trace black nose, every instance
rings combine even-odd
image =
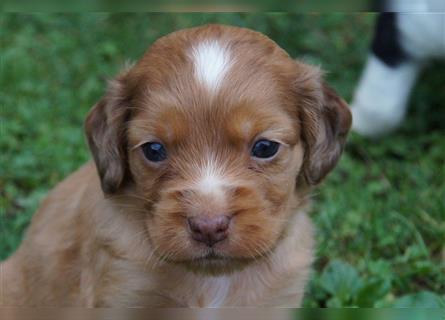
[[[216,243],[221,241],[227,238],[228,230],[230,219],[228,216],[222,215],[211,217],[194,217],[188,219],[188,223],[190,228],[190,232],[193,239],[199,242],[202,242],[206,244],[211,247]]]

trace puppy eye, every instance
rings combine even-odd
[[[146,143],[141,146],[145,157],[150,161],[155,162],[159,162],[164,160],[167,158],[167,154],[165,148],[161,143],[155,142],[148,142],[150,143]]]
[[[254,144],[254,145],[251,152],[252,156],[259,158],[264,158],[262,159],[270,158],[275,155],[278,151],[280,144],[277,142],[263,139],[258,141]]]

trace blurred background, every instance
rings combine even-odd
[[[0,84],[0,259],[6,259],[17,247],[33,213],[48,190],[90,158],[82,127],[84,118],[89,109],[103,94],[107,79],[112,78],[127,61],[137,60],[154,40],[174,30],[209,23],[222,23],[251,28],[268,35],[293,56],[322,67],[326,72],[326,79],[347,101],[351,100],[368,54],[376,17],[374,13],[272,14],[108,14],[87,13],[83,14],[3,14],[0,19],[1,61]],[[412,94],[407,118],[397,131],[378,140],[370,140],[352,133],[339,165],[315,193],[312,216],[317,228],[318,251],[313,273],[304,305],[308,307],[336,307],[445,306],[445,65],[432,61],[421,74]]]

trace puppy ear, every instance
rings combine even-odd
[[[304,65],[300,66],[304,71],[297,82],[300,108],[301,130],[302,137],[306,145],[305,158],[303,168],[303,172],[306,182],[311,185],[316,185],[334,168],[342,152],[346,139],[347,134],[351,126],[352,118],[349,108],[345,101],[339,97],[335,90],[326,85],[321,78],[321,72],[317,69]]]
[[[110,82],[107,92],[100,101],[95,104],[87,116],[85,123],[85,129],[88,142],[91,151],[101,180],[101,185],[105,194],[111,194],[116,192],[122,186],[128,172],[127,167],[127,156],[126,123],[129,118],[129,98],[126,86],[126,77],[129,71],[125,71],[114,80]]]

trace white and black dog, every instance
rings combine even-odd
[[[419,73],[426,61],[436,58],[445,58],[445,0],[393,0],[384,2],[383,12],[378,16],[370,54],[358,85],[351,105],[353,116],[353,129],[360,134],[371,137],[378,137],[398,127],[405,115],[409,95]]]

